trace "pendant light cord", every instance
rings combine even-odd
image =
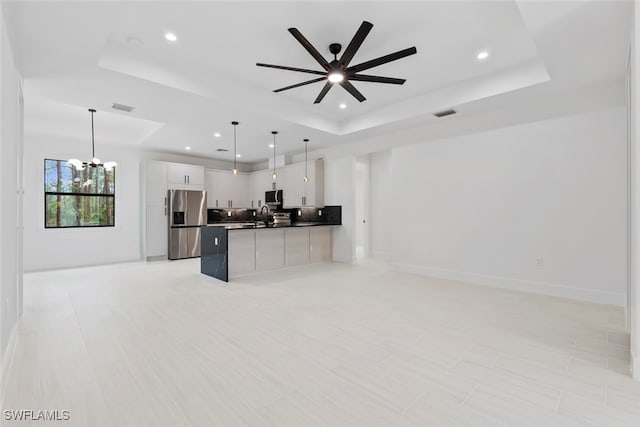
[[[93,109],[89,109],[89,110],[91,113],[91,119],[92,139],[92,162],[94,157],[95,159],[95,148],[94,129],[94,113],[97,111]]]
[[[234,129],[234,170],[238,171],[237,170],[237,137],[236,133],[237,125],[240,123],[236,121],[232,121],[231,124],[233,125]]]
[[[274,178],[276,175],[276,134],[279,132],[275,131],[272,131],[273,137],[273,172]]]
[[[308,179],[308,145],[309,139],[304,139],[305,145],[305,180]]]

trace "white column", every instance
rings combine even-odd
[[[630,213],[630,254],[629,258],[630,264],[629,272],[630,276],[629,298],[630,322],[629,329],[631,337],[632,369],[634,379],[640,380],[640,169],[640,143],[638,135],[640,135],[640,119],[638,115],[637,101],[640,90],[640,48],[640,8],[634,3],[631,37],[630,86],[629,103],[630,161],[630,175],[629,179],[630,189]]]

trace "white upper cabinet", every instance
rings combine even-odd
[[[220,205],[221,199],[219,192],[219,186],[218,171],[211,170],[207,170],[205,178],[205,189],[207,192],[207,207],[211,208],[224,207]]]
[[[283,190],[283,208],[298,207],[302,205],[303,180],[304,176],[304,164],[293,164],[280,169],[280,172],[278,178],[278,188]]]
[[[167,163],[163,162],[150,161],[146,163],[146,204],[151,205],[164,205],[166,201],[168,187],[167,168]]]
[[[253,173],[249,176],[251,192],[251,207],[257,209],[262,207],[265,203],[265,192],[272,190],[272,170],[265,170]]]
[[[224,196],[224,200],[229,200],[229,207],[234,208],[250,208],[250,193],[249,176],[242,173],[235,175],[231,172],[222,172],[224,179],[224,183],[225,189],[223,193]]]
[[[205,174],[204,167],[200,166],[172,163],[167,163],[167,178],[169,189],[200,190],[204,189]]]
[[[325,207],[325,184],[324,163],[324,159],[318,159],[313,161],[309,161],[308,168],[308,180],[304,185],[303,194],[305,198],[306,206]]]
[[[208,170],[206,179],[207,201],[209,208],[251,208],[250,183],[250,179],[249,175],[242,173],[235,175],[232,172],[219,170]]]
[[[306,174],[308,181],[304,182],[305,172],[305,163],[298,163],[281,168],[278,173],[278,177],[277,188],[283,190],[284,208],[291,208],[308,206],[319,207],[324,207],[324,164],[322,159],[308,162],[307,167]]]

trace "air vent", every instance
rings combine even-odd
[[[455,110],[451,109],[447,110],[445,110],[438,112],[434,113],[434,116],[439,118],[455,114],[457,113]]]
[[[134,111],[133,110],[136,108],[134,107],[116,103],[112,103],[112,108],[118,110],[128,112]]]
[[[216,151],[219,152],[227,152],[230,150],[222,148],[217,148]]]

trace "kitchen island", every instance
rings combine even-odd
[[[251,222],[249,223],[230,223],[210,224],[201,228],[201,273],[225,281],[233,277],[305,264],[332,261],[332,229],[340,223],[300,222],[289,225],[265,224],[261,222]]]

